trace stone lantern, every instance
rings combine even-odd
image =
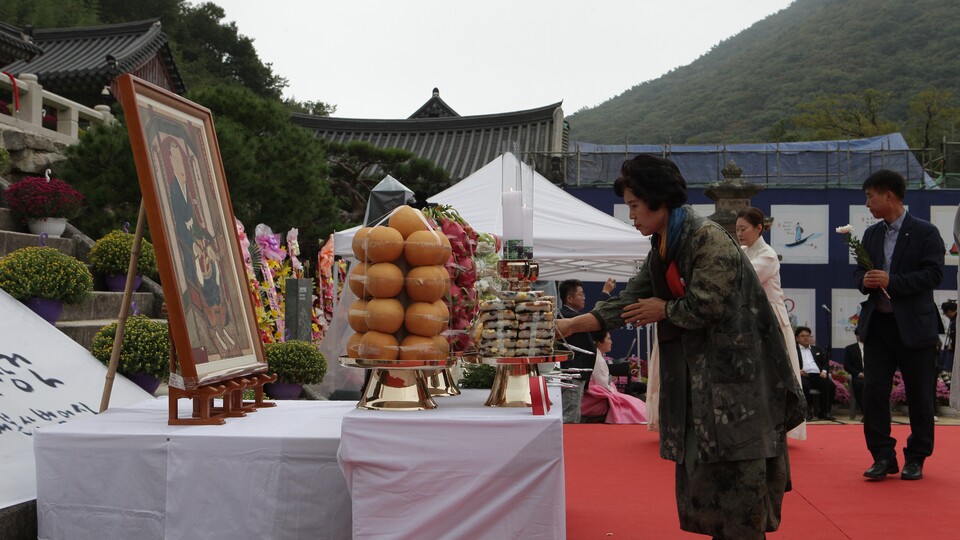
[[[724,180],[707,185],[704,194],[715,201],[715,213],[708,217],[722,226],[736,239],[735,229],[738,212],[744,208],[751,206],[750,201],[752,196],[766,188],[750,183],[742,178],[743,169],[739,167],[731,159],[721,171]],[[765,228],[769,227],[770,218],[766,219]]]

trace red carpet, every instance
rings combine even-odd
[[[960,486],[960,426],[937,426],[934,455],[925,463],[923,480],[909,482],[894,475],[881,482],[870,482],[861,476],[872,460],[864,445],[861,425],[809,425],[807,441],[789,441],[793,490],[785,495],[780,531],[768,534],[768,538],[787,540],[877,539],[922,540],[957,537],[955,504]],[[567,536],[568,540],[608,539],[691,539],[708,537],[680,531],[674,496],[674,464],[659,457],[658,434],[647,431],[646,426],[585,424],[564,426],[567,515]],[[898,459],[902,460],[902,448],[910,427],[896,424],[892,431],[898,442]]]

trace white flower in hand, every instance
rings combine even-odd
[[[836,228],[836,232],[840,234],[848,234],[852,233],[853,229],[852,225],[848,224],[843,226],[839,227]]]

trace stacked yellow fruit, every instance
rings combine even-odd
[[[442,299],[448,294],[450,286],[449,274],[443,266],[450,257],[450,244],[442,232],[433,230],[421,211],[404,205],[394,211],[385,224],[361,228],[354,237],[352,248],[359,262],[351,273],[347,284],[358,299],[350,306],[347,321],[356,333],[349,339],[346,352],[349,357],[368,359],[441,360],[449,354],[449,345],[442,333],[447,327],[450,313]]]

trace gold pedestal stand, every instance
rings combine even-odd
[[[461,392],[455,381],[449,368],[433,370],[427,369],[422,370],[427,382],[427,386],[431,396],[438,397],[459,396]]]
[[[442,371],[451,366],[455,360],[451,358],[440,360],[403,360],[361,359],[342,356],[340,360],[341,365],[348,367],[371,369],[370,375],[363,387],[362,397],[357,406],[362,409],[404,411],[421,410],[429,410],[437,407],[427,383],[427,376],[424,372],[425,368],[434,368],[427,371]]]
[[[568,361],[572,356],[571,352],[557,351],[549,356],[527,357],[481,357],[477,355],[464,355],[464,360],[468,362],[485,364],[495,366],[496,371],[490,394],[484,405],[494,407],[532,407],[530,388],[530,377],[540,375],[535,367],[539,364]]]
[[[467,354],[463,356],[464,361],[495,366],[496,371],[490,395],[484,405],[494,407],[531,407],[530,377],[540,375],[535,366],[542,363],[562,362],[572,357],[572,353],[557,351],[548,356],[526,357],[483,357],[476,354]],[[529,291],[533,282],[537,280],[539,273],[539,266],[536,261],[528,259],[520,260],[500,260],[498,264],[499,275],[508,285],[510,291]]]

